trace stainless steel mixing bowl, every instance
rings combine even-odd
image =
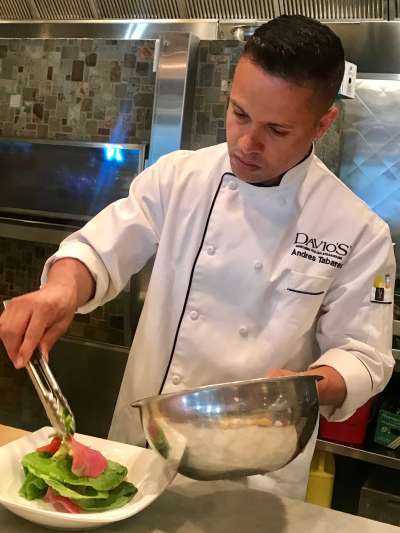
[[[259,379],[212,385],[175,393],[155,396],[135,402],[132,406],[140,408],[143,429],[150,446],[161,454],[179,473],[195,479],[206,480],[239,477],[270,472],[281,468],[290,462],[304,449],[315,427],[319,410],[316,382],[319,378],[314,376],[293,376],[270,379]]]

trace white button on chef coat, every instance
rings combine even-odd
[[[254,268],[257,272],[258,271],[262,270],[263,266],[262,262],[259,260],[255,260],[254,263]]]
[[[248,328],[246,326],[242,326],[239,328],[239,332],[241,336],[245,338],[248,337]]]
[[[332,420],[340,420],[349,416],[372,395],[379,393],[389,379],[393,366],[391,343],[392,306],[370,303],[371,285],[377,273],[390,276],[393,286],[395,263],[389,229],[386,224],[336,178],[313,153],[285,174],[278,187],[258,187],[239,180],[232,174],[226,143],[194,152],[180,151],[164,157],[133,180],[128,198],[116,202],[102,211],[83,228],[63,241],[59,251],[47,262],[43,277],[45,283],[48,266],[59,257],[75,257],[87,266],[96,282],[96,295],[78,312],[88,312],[116,296],[126,285],[132,274],[139,271],[156,252],[151,281],[126,368],[110,432],[110,438],[136,444],[144,442],[139,413],[130,407],[134,400],[177,389],[173,382],[178,362],[187,388],[215,383],[262,377],[271,368],[284,368],[299,371],[315,365],[330,365],[342,375],[347,385],[347,396],[342,406],[334,412],[325,407],[320,410]],[[303,454],[277,474],[262,477],[262,483],[276,491],[279,485],[288,487],[287,495],[303,497],[315,440],[315,434]],[[210,261],[207,254],[200,253],[205,242],[218,248],[218,261]],[[251,325],[252,336],[238,343],[238,331],[245,324]],[[250,258],[263,258],[262,275],[255,275]],[[275,199],[285,197],[292,209],[282,209]],[[198,309],[204,310],[204,319],[194,322]]]
[[[210,246],[207,246],[206,250],[208,255],[212,256],[213,255],[214,255],[216,250],[214,246],[212,245],[208,245]]]
[[[182,377],[181,376],[177,374],[173,374],[172,379],[172,383],[175,385],[179,385],[181,383],[182,379]]]

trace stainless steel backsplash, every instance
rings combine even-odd
[[[379,215],[390,225],[393,240],[397,245],[397,260],[400,261],[400,114],[400,80],[359,79],[356,83],[356,98],[352,100],[344,100],[344,107],[341,158],[339,170],[339,177]]]

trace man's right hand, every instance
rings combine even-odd
[[[57,261],[52,265],[48,274],[47,284],[39,290],[14,298],[9,301],[5,310],[0,317],[0,338],[3,342],[10,358],[16,368],[22,368],[28,362],[35,348],[39,346],[43,355],[47,358],[50,351],[56,341],[68,328],[78,307],[82,306],[94,296],[96,284],[91,274],[84,264],[73,258],[65,258]]]
[[[0,337],[15,368],[22,368],[30,358],[35,348],[39,346],[44,356],[47,357],[49,352],[56,341],[68,328],[73,319],[77,306],[77,299],[73,289],[66,286],[54,283],[46,285],[41,289],[12,299],[8,303],[6,308],[0,317]]]

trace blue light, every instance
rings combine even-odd
[[[108,145],[107,144],[104,148],[105,156],[108,161],[110,161],[114,158],[114,154],[115,150],[114,148]]]
[[[124,158],[123,159],[121,148],[119,148],[119,147],[115,149],[115,158],[117,162],[123,162]]]
[[[110,145],[106,145],[104,148],[104,152],[106,160],[109,161],[115,161],[121,164],[124,160],[124,158],[121,147],[117,146],[115,147]]]

